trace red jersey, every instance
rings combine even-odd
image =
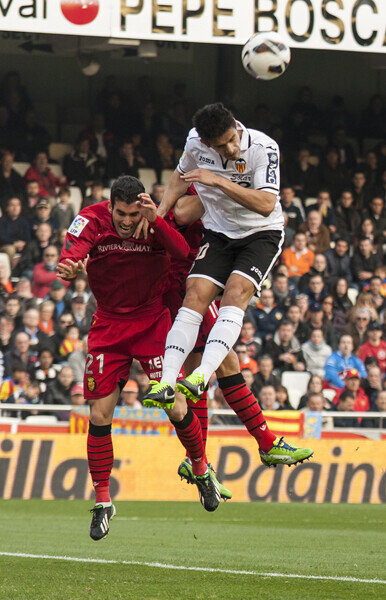
[[[353,410],[359,412],[363,411],[367,411],[370,409],[370,405],[368,397],[364,391],[360,386],[355,399],[355,403],[353,409]],[[340,395],[345,391],[347,391],[346,387],[338,391],[333,400],[333,402],[335,405],[338,403]]]
[[[170,263],[169,252],[174,258],[185,259],[189,255],[190,249],[183,237],[158,216],[151,226],[154,231],[146,240],[124,239],[120,238],[113,224],[111,215],[107,207],[109,202],[105,201],[83,209],[74,220],[67,233],[65,243],[61,253],[60,262],[68,258],[76,262],[90,255],[86,268],[90,287],[96,299],[99,308],[106,312],[115,313],[129,313],[138,309],[151,311],[158,303],[168,286]]]
[[[358,357],[364,362],[368,356],[375,357],[378,359],[379,365],[382,373],[386,373],[386,342],[381,339],[379,347],[372,345],[369,341],[360,346],[358,353]]]

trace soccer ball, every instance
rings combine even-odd
[[[247,41],[242,50],[241,56],[243,65],[246,71],[253,77],[257,79],[270,80],[280,76],[286,69],[290,61],[291,57],[290,49],[283,41],[279,34],[275,32],[260,32],[255,34]]]

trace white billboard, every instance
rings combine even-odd
[[[386,0],[0,0],[0,30],[122,38],[165,40],[187,42],[242,44],[256,31],[274,30],[279,32],[291,47],[386,53]]]

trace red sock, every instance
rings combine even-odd
[[[198,418],[200,422],[202,432],[202,436],[204,447],[206,449],[206,445],[208,430],[208,419],[207,396],[207,392],[205,391],[202,396],[201,400],[196,403],[191,400],[187,398],[187,402],[188,406],[192,409]]]
[[[265,452],[270,450],[276,437],[268,428],[260,407],[255,397],[247,386],[241,373],[221,378],[217,381],[226,401],[246,427],[251,435],[256,439],[260,449]]]
[[[201,475],[205,473],[207,469],[207,462],[205,454],[205,450],[200,423],[194,412],[188,407],[187,413],[183,419],[178,422],[171,420],[176,430],[176,433],[180,441],[187,451],[187,455],[191,458],[192,464],[192,468],[194,475]]]
[[[87,448],[89,469],[96,495],[96,504],[103,502],[111,502],[109,490],[109,480],[114,458],[113,455],[113,449],[111,437],[111,425],[99,426],[94,426],[90,420],[87,444]]]

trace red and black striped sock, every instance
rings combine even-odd
[[[180,422],[170,420],[176,430],[176,433],[180,441],[187,451],[187,455],[191,458],[192,464],[192,468],[194,475],[201,475],[205,473],[207,469],[207,463],[200,422],[195,413],[188,407],[186,416]]]
[[[188,406],[192,409],[197,416],[200,422],[204,447],[205,449],[207,440],[208,430],[208,419],[207,396],[207,392],[205,391],[200,400],[196,403],[191,400],[187,398],[187,402]]]
[[[262,451],[266,452],[270,450],[276,437],[269,429],[257,400],[251,391],[247,386],[241,373],[217,379],[218,383],[228,404],[234,411],[246,427],[251,435],[256,439],[259,446]]]
[[[110,502],[109,481],[114,459],[113,452],[113,448],[111,436],[111,424],[102,426],[96,426],[90,420],[87,442],[88,463],[91,476],[96,495],[96,504],[103,502]]]

